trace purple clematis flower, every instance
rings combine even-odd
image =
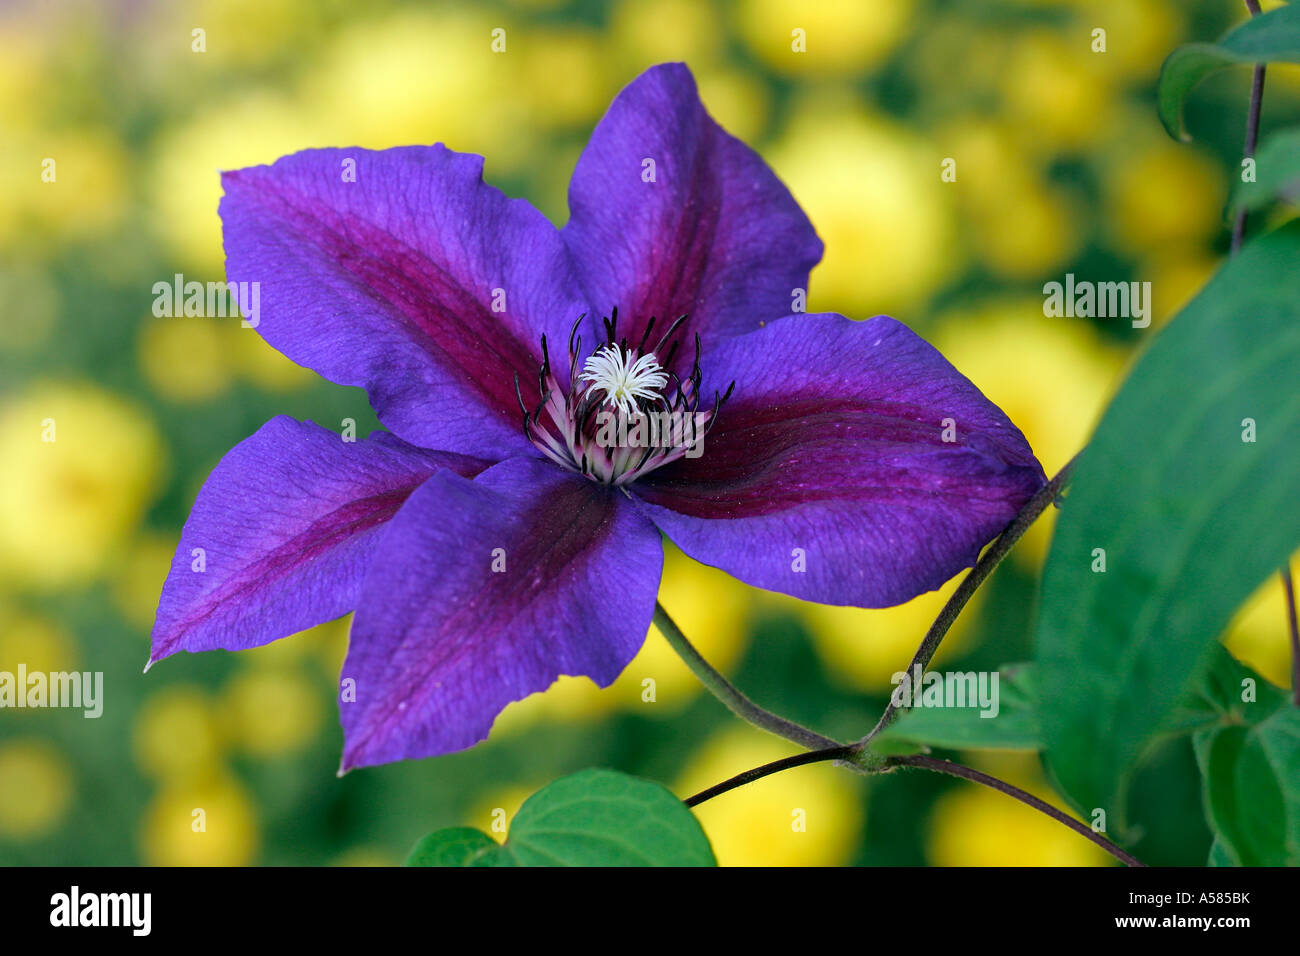
[[[968,567],[1045,479],[1017,427],[929,345],[891,317],[855,322],[834,314],[787,314],[823,249],[809,221],[761,158],[710,119],[683,64],[650,68],[617,96],[579,160],[569,190],[571,221],[560,231],[530,206],[483,183],[483,158],[436,147],[311,150],[224,175],[223,217],[228,281],[261,283],[260,333],[275,349],[337,383],[364,387],[386,431],[352,443],[313,423],[277,417],[228,453],[202,488],[186,526],[158,608],[150,664],[180,650],[247,649],[356,611],[342,677],[343,768],[448,753],[484,740],[498,712],[567,673],[610,685],[641,647],[653,614],[662,566],[661,531],[689,555],[755,586],[822,603],[876,607],[902,603]],[[661,414],[688,424],[671,442],[648,441],[635,427]]]

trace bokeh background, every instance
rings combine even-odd
[[[809,310],[895,315],[932,340],[1021,426],[1051,474],[1081,445],[1138,346],[1200,286],[1226,252],[1223,200],[1238,167],[1248,75],[1236,70],[1210,80],[1193,98],[1193,146],[1171,142],[1155,120],[1152,89],[1163,55],[1186,39],[1213,39],[1246,14],[1237,0],[816,0],[573,0],[425,3],[276,0],[5,1],[0,17],[0,669],[104,671],[104,716],[88,721],[77,711],[0,711],[0,864],[393,864],[430,828],[507,820],[528,793],[564,773],[602,764],[663,781],[682,796],[793,749],[739,723],[697,687],[657,633],[613,688],[571,679],[506,711],[488,743],[461,755],[335,775],[341,743],[333,691],[348,637],[346,618],[252,652],[175,656],[142,676],[154,606],[181,526],[201,482],[227,449],[276,414],[377,427],[362,392],[326,383],[279,356],[235,320],[152,317],[152,285],[177,273],[202,281],[223,279],[216,173],[312,146],[444,143],[487,156],[487,178],[563,223],[567,178],[591,128],[614,93],[648,64],[686,60],[716,118],[764,154],[809,213],[828,249],[812,278]],[[1066,829],[991,791],[914,771],[868,781],[824,765],[781,774],[711,802],[698,811],[723,864],[1105,864],[1108,858]],[[833,736],[856,737],[868,728],[950,587],[886,612],[820,608],[754,590],[670,552],[661,600],[708,657],[758,700]],[[1049,541],[1050,517],[1018,546],[947,640],[939,666],[985,669],[1028,657],[1037,576]],[[1146,833],[1135,851],[1149,862],[1202,864],[1209,847],[1189,745],[1160,750],[1138,779],[1135,815]],[[1065,276],[1153,282],[1155,323],[1144,333],[1119,320],[1044,319],[1041,286]],[[1280,684],[1289,679],[1280,587],[1266,584],[1224,635],[1232,650]],[[1056,803],[1033,754],[959,755]],[[1300,115],[1295,77],[1270,68],[1264,128]],[[957,159],[957,183],[940,182],[943,158]],[[40,441],[41,421],[56,418],[58,442]],[[793,28],[807,30],[807,53],[791,52]],[[1093,28],[1107,29],[1107,52],[1091,52]],[[43,158],[57,159],[57,182],[41,182]],[[506,29],[506,53],[490,52],[490,32]],[[191,832],[194,807],[206,809],[207,832]],[[654,704],[640,697],[644,677],[659,685]],[[807,832],[791,830],[796,809],[806,811]]]

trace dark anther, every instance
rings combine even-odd
[[[667,368],[672,366],[677,350],[679,342],[675,340],[670,347],[666,355],[661,363],[661,367]],[[654,354],[658,355],[660,353],[657,352]]]
[[[583,312],[573,324],[569,337],[569,350],[570,354],[576,353],[575,339],[578,329],[587,315]]]
[[[653,314],[649,319],[640,342],[637,349],[639,354],[645,354],[645,346],[657,320]]]
[[[540,416],[550,398],[551,390],[548,389],[542,396],[542,398],[532,416],[534,422],[540,421]]]
[[[521,410],[525,416],[526,421],[529,413],[528,409],[523,400],[520,386],[518,373],[514,373],[514,386],[517,399]]]
[[[716,391],[714,405],[709,421],[705,428],[705,436],[712,430],[719,417],[722,407],[731,396],[735,386],[734,379],[728,386],[724,393],[719,397]]]
[[[614,306],[611,311],[611,315],[602,320],[606,333],[606,340],[610,343],[615,342],[618,313],[618,307]]]
[[[688,317],[688,315],[684,313],[677,318],[669,327],[659,341],[653,351],[656,355],[659,354],[665,343]]]

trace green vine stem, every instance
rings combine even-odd
[[[694,807],[718,796],[767,776],[786,770],[815,763],[836,760],[849,760],[854,758],[855,752],[852,745],[838,745],[789,756],[745,771],[688,798],[683,801],[688,807]]]
[[[911,755],[891,758],[889,762],[890,766],[918,767],[976,782],[1009,796],[1041,812],[1077,832],[1127,865],[1133,867],[1145,867],[1142,862],[1081,822],[1029,793],[981,771],[960,764],[926,755]]]
[[[704,659],[671,618],[662,605],[657,603],[653,621],[673,649],[702,684],[737,716],[753,725],[811,750],[840,746],[837,742],[756,705]]]
[[[1076,819],[1027,792],[981,771],[950,761],[923,755],[913,755],[888,758],[874,772],[887,772],[899,767],[915,767],[955,776],[981,784],[1013,798],[1069,827],[1127,865],[1137,867],[1146,866],[1141,861]],[[794,755],[748,770],[688,798],[683,802],[689,807],[694,807],[718,796],[767,776],[786,770],[819,762],[853,760],[858,758],[854,745],[844,745]]]
[[[1253,158],[1256,149],[1265,76],[1265,64],[1256,64],[1253,71],[1243,155],[1244,160]],[[1235,216],[1231,239],[1231,254],[1235,255],[1242,245],[1249,211],[1243,206]],[[1245,0],[1246,6],[1252,17],[1260,13],[1260,5],[1258,0]]]
[[[1080,453],[1074,456],[1021,510],[1011,524],[978,561],[944,606],[922,640],[907,669],[910,674],[919,666],[923,670],[928,666],[944,637],[962,610],[976,591],[1047,507],[1056,501],[1072,474]],[[853,746],[859,751],[863,751],[872,739],[897,718],[899,709],[892,699],[874,728]]]
[[[1300,708],[1300,626],[1297,622],[1296,600],[1289,561],[1279,570],[1287,616],[1292,662],[1292,694],[1295,705]],[[1265,75],[1265,64],[1254,65],[1242,159],[1250,159],[1254,157],[1257,145]],[[1236,255],[1243,244],[1249,211],[1243,206],[1235,216],[1231,236],[1230,255]],[[1262,11],[1258,0],[1244,0],[1252,18]]]

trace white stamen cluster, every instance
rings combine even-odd
[[[695,358],[684,378],[671,371],[680,342],[672,339],[687,316],[678,317],[649,349],[655,318],[647,320],[638,343],[631,346],[617,335],[618,312],[616,308],[603,322],[605,341],[579,366],[581,316],[571,329],[567,348],[567,381],[563,384],[553,368],[546,336],[541,339],[542,362],[538,376],[538,405],[525,401],[520,379],[514,381],[526,437],[548,458],[560,466],[606,485],[626,485],[683,457],[702,455],[702,440],[732,390],[713,395],[713,408],[701,412],[699,338],[695,338]],[[656,354],[666,356],[662,366]]]
[[[605,396],[605,404],[612,406],[625,415],[630,416],[637,410],[637,399],[655,401],[661,397],[661,390],[668,384],[668,376],[661,368],[654,353],[649,352],[634,359],[618,345],[608,343],[586,359],[580,379],[589,383],[592,389],[600,391]]]

